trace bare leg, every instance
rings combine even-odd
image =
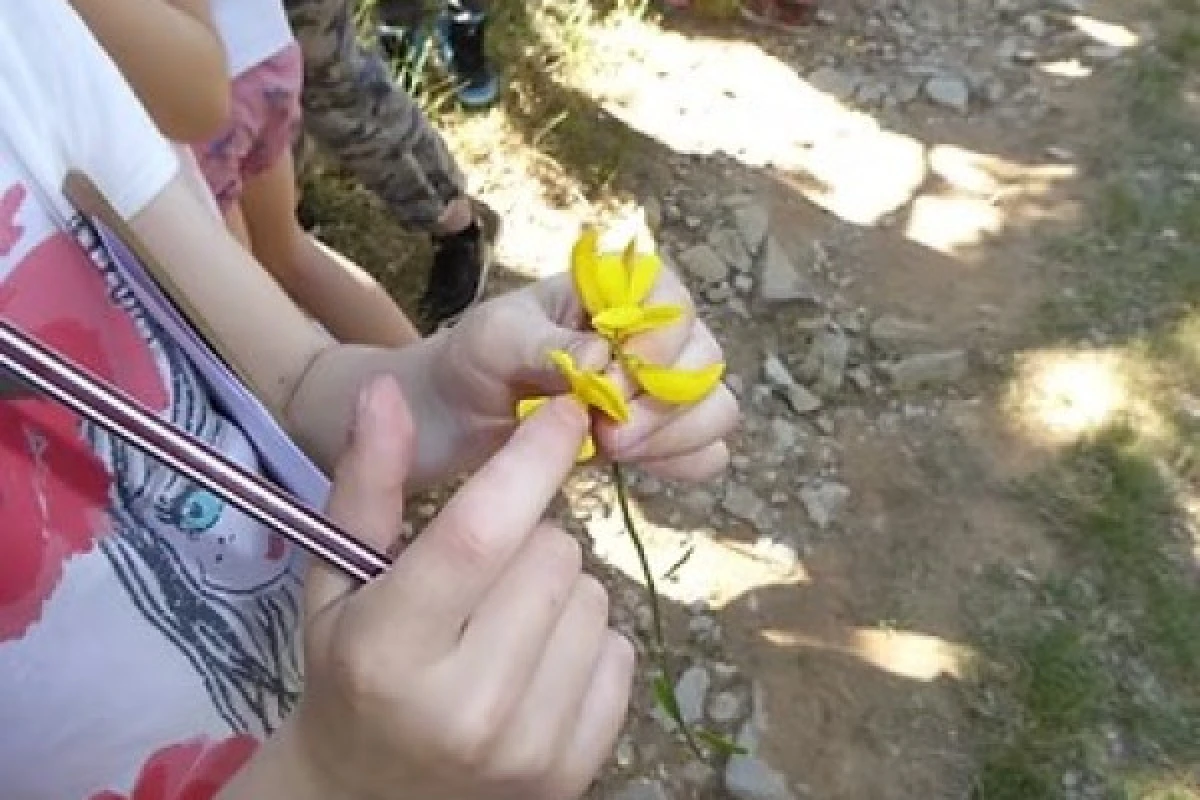
[[[390,296],[371,276],[355,264],[316,241],[302,230],[295,216],[296,200],[294,170],[290,151],[286,151],[271,168],[246,182],[240,206],[255,256],[299,305],[310,313],[338,339],[344,342],[390,347],[399,347],[418,341],[419,333]]]

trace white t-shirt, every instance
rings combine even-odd
[[[7,800],[199,800],[210,797],[293,707],[300,688],[299,625],[300,552],[213,497],[47,399],[27,398],[0,402],[0,796]],[[85,170],[125,216],[135,215],[157,196],[177,172],[177,160],[118,73],[64,0],[5,0],[0,3],[0,314],[253,470],[260,467],[246,436],[213,404],[211,392],[179,348],[133,298],[88,225],[70,209],[58,188],[69,167]]]
[[[225,46],[230,74],[236,77],[282,50],[294,40],[281,0],[212,0],[211,6],[216,26]]]

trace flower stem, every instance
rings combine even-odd
[[[646,584],[646,588],[652,614],[655,656],[664,681],[659,687],[659,702],[679,727],[689,747],[699,759],[706,759],[688,724],[684,721],[674,692],[676,683],[674,675],[670,668],[661,610],[652,570],[646,552],[645,547],[634,522],[629,503],[627,486],[623,471],[618,463],[613,462],[611,466],[619,506],[624,524],[636,551]]]

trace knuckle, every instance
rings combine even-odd
[[[549,563],[549,567],[553,574],[572,579],[582,570],[583,560],[583,549],[577,539],[558,528],[548,526],[542,529],[538,542],[542,555]]]
[[[462,521],[440,536],[440,540],[448,550],[451,559],[469,569],[490,563],[495,557],[498,545],[497,540],[485,525],[475,522]]]

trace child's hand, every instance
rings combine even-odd
[[[610,752],[627,707],[634,659],[630,643],[608,628],[607,596],[599,582],[581,572],[581,549],[570,536],[542,522],[543,512],[572,465],[587,426],[582,411],[566,399],[537,412],[469,481],[386,575],[357,590],[341,575],[317,563],[309,576],[305,636],[307,688],[303,703],[287,726],[225,791],[226,798],[410,798],[426,800],[561,800],[580,796]],[[412,446],[412,423],[396,384],[384,377],[365,391],[351,445],[338,467],[329,512],[342,526],[382,549],[395,546]]]
[[[610,363],[608,346],[596,335],[583,332],[583,315],[567,275],[543,281],[521,291],[507,294],[469,312],[457,326],[444,334],[439,356],[433,361],[434,391],[439,401],[475,433],[466,449],[481,457],[495,447],[513,430],[515,402],[522,397],[566,391],[564,379],[547,357],[552,349],[566,350],[582,368],[599,369]],[[599,422],[596,439],[604,456],[622,461],[632,461],[661,476],[700,481],[723,469],[729,456],[723,439],[738,422],[737,402],[724,384],[691,408],[667,407],[626,387],[633,417],[618,428]],[[658,365],[695,368],[722,361],[721,348],[706,326],[691,315],[692,304],[686,290],[674,275],[665,269],[652,295],[653,302],[676,304],[690,312],[679,323],[638,336],[628,349]]]

